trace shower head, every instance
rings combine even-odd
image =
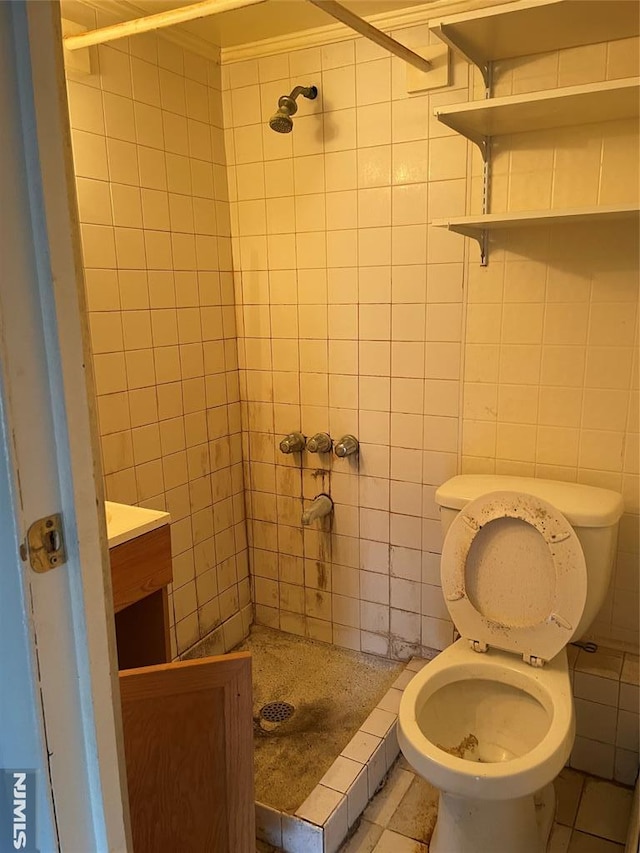
[[[290,95],[282,95],[278,101],[278,110],[269,120],[269,124],[270,128],[279,133],[288,133],[292,131],[293,127],[293,121],[291,116],[295,114],[298,110],[296,99],[301,93],[305,98],[313,100],[317,97],[318,91],[316,86],[304,87],[298,86],[293,89]]]
[[[279,108],[277,112],[270,118],[269,125],[271,129],[279,133],[290,133],[293,128],[293,121],[288,112],[285,111]]]

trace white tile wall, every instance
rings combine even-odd
[[[599,641],[637,650],[639,629],[638,584],[638,516],[640,491],[638,477],[638,250],[634,225],[620,228],[555,229],[518,234],[494,247],[489,268],[469,267],[464,380],[463,471],[509,473],[581,482],[621,491],[626,510],[621,522],[616,565],[609,595],[589,634]],[[512,135],[493,149],[492,209],[577,208],[588,205],[633,203],[638,201],[638,122],[632,120],[598,123],[595,115],[593,125]],[[638,40],[627,39],[607,44],[588,46],[497,65],[496,96],[635,76],[638,66]],[[475,156],[472,171],[472,205],[477,205],[479,162]]]
[[[172,654],[183,651],[222,622],[223,649],[237,644],[248,631],[251,615],[244,506],[238,368],[219,66],[152,35],[143,35],[91,49],[92,74],[88,76],[69,75],[68,90],[106,494],[110,500],[168,510],[172,516],[173,580],[171,600]],[[65,4],[62,15],[95,28],[96,13],[79,4]]]
[[[637,776],[639,759],[640,703],[638,671],[638,656],[603,648],[594,653],[588,653],[583,650],[576,655],[572,672],[574,701],[576,717],[576,742],[570,760],[571,766],[608,779],[612,779],[630,785],[634,784]]]
[[[405,657],[424,647],[442,648],[452,641],[452,628],[439,588],[440,528],[433,490],[458,471],[490,471],[575,480],[622,490],[625,501],[614,585],[592,632],[598,639],[632,649],[638,648],[638,485],[637,248],[634,234],[621,228],[524,232],[492,246],[489,267],[479,268],[476,245],[428,226],[431,219],[478,209],[478,153],[432,117],[434,106],[481,96],[476,76],[455,60],[452,88],[409,98],[404,90],[402,63],[361,39],[223,67],[223,85],[238,327],[249,533],[257,619],[266,624],[375,653]],[[637,190],[637,125],[613,122],[576,129],[515,135],[495,145],[493,210],[624,202]],[[637,74],[637,41],[627,41],[497,65],[496,95]],[[360,436],[360,462],[304,454],[301,460],[277,453],[278,437],[294,429]],[[265,125],[281,94],[298,84],[319,86],[317,101],[300,100],[292,135],[277,135]],[[336,506],[333,527],[300,530],[302,505],[321,491],[331,491]],[[424,27],[399,32],[404,41],[427,43]]]
[[[478,153],[431,117],[435,105],[479,97],[478,77],[456,59],[452,88],[408,98],[401,63],[362,39],[229,65],[222,70],[162,39],[145,35],[92,50],[95,74],[68,82],[105,475],[110,498],[169,508],[174,518],[175,616],[180,650],[243,607],[223,633],[230,641],[247,628],[249,606],[241,461],[244,465],[254,599],[258,621],[342,645],[400,657],[451,643],[452,629],[439,588],[440,527],[433,495],[438,485],[458,471],[495,471],[575,480],[621,489],[626,499],[613,586],[592,634],[631,649],[638,647],[638,471],[637,250],[632,235],[613,229],[526,232],[492,246],[489,267],[478,267],[475,245],[429,226],[430,219],[478,209]],[[493,210],[629,201],[637,186],[637,128],[618,121],[540,134],[517,134],[495,146],[492,191]],[[496,95],[633,75],[638,67],[637,42],[626,40],[496,66]],[[305,454],[301,461],[277,454],[277,438],[292,429],[359,435],[360,462]],[[317,101],[300,100],[293,134],[277,135],[265,125],[281,94],[299,83],[319,86]],[[299,521],[305,500],[330,490],[336,505],[333,527],[302,530]],[[95,13],[70,3],[64,14],[95,26]],[[398,33],[408,43],[425,44],[429,37],[423,26]]]

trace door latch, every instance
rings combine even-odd
[[[36,520],[28,529],[26,543],[21,546],[21,556],[23,560],[27,559],[27,550],[31,568],[38,573],[44,573],[65,563],[67,558],[65,548],[62,521],[62,517],[59,513]]]

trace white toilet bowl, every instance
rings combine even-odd
[[[563,651],[545,668],[534,668],[510,654],[491,649],[487,654],[476,654],[465,640],[459,640],[421,670],[405,689],[399,712],[399,740],[403,754],[420,775],[441,791],[436,829],[430,845],[430,853],[479,853],[484,850],[499,853],[540,853],[544,850],[553,818],[554,798],[550,784],[565,764],[572,747],[575,730],[572,698],[566,655]],[[546,789],[543,796],[533,796]]]
[[[440,569],[445,605],[463,637],[425,666],[406,687],[399,709],[399,742],[404,755],[420,775],[440,790],[439,809],[429,853],[542,853],[546,850],[555,804],[552,782],[569,758],[575,735],[572,693],[565,646],[583,633],[603,601],[610,576],[618,521],[623,501],[617,493],[586,486],[523,478],[470,475],[453,478],[436,492],[446,533]]]

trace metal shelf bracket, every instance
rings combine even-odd
[[[488,266],[488,234],[486,229],[480,229],[459,225],[450,226],[450,230],[474,240],[477,242],[480,250],[480,265],[484,267]]]
[[[450,117],[436,109],[435,115],[439,122],[453,130],[475,144],[479,148],[483,161],[487,161],[489,154],[489,138],[484,135],[466,131],[457,127],[455,121],[450,119]]]
[[[456,35],[455,27],[440,22],[434,29],[439,38],[450,46],[454,50],[465,58],[469,63],[474,65],[478,68],[482,75],[486,88],[489,89],[491,84],[491,64],[474,55],[474,51],[470,50]]]
[[[490,206],[491,172],[491,138],[487,136],[483,138],[483,144],[480,148],[483,158],[483,196],[482,200],[483,210],[483,214],[488,214]],[[483,228],[479,242],[481,255],[480,266],[488,266],[488,236],[487,231]],[[486,75],[483,74],[485,82],[485,99],[490,99],[492,95],[493,79],[493,64],[489,63],[486,68]]]

